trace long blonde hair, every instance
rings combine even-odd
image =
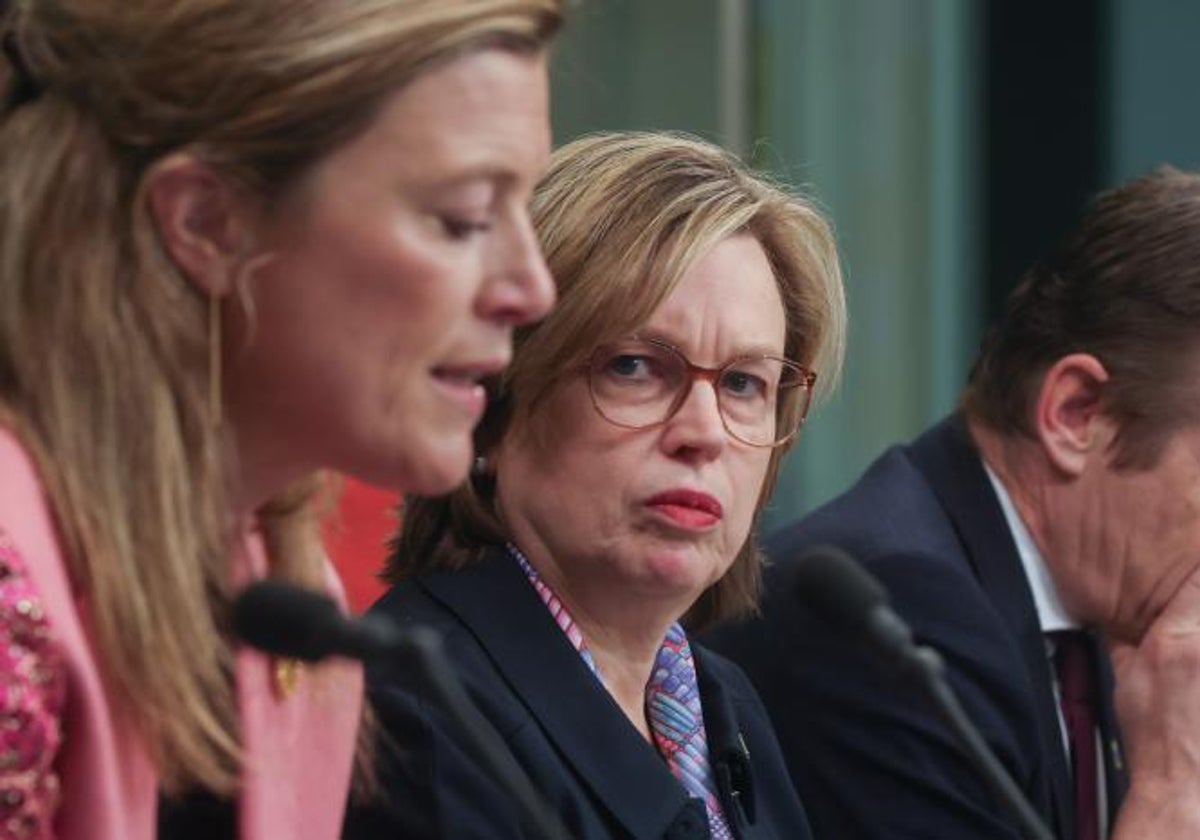
[[[0,91],[9,93],[0,113],[0,422],[15,431],[37,461],[53,508],[73,582],[88,602],[88,617],[110,691],[135,715],[167,791],[198,785],[226,794],[236,789],[240,760],[226,619],[232,541],[229,435],[209,420],[207,302],[165,255],[146,205],[143,176],[165,154],[182,151],[197,156],[270,202],[322,157],[366,128],[385,97],[437,62],[482,47],[539,52],[560,24],[560,0],[15,0],[4,24],[20,62],[0,62]],[[323,558],[314,521],[312,480],[305,480],[258,511],[273,572],[302,581],[319,581]]]

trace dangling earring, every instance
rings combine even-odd
[[[209,388],[209,417],[211,425],[215,428],[222,424],[221,366],[221,323],[220,302],[218,296],[210,293],[208,311]]]

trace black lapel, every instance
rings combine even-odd
[[[709,748],[709,758],[726,819],[736,837],[747,838],[751,836],[751,828],[757,821],[755,790],[749,751],[740,729],[733,700],[726,688],[710,671],[709,660],[711,654],[700,646],[691,645],[697,672],[697,683],[702,699],[706,735]]]
[[[188,793],[172,797],[160,791],[158,802],[157,826],[156,837],[160,840],[233,840],[238,836],[238,804],[234,799],[203,790],[195,790]]]
[[[950,518],[983,589],[1015,636],[1031,682],[1043,750],[1051,766],[1051,784],[1057,830],[1060,837],[1074,836],[1070,778],[1062,740],[1048,659],[1031,591],[1004,515],[961,414],[955,414],[933,427],[909,447],[910,457],[929,483]]]
[[[588,786],[632,836],[661,838],[688,803],[688,795],[652,746],[641,738],[609,694],[590,672],[528,582],[519,566],[503,553],[495,553],[473,567],[450,573],[436,573],[419,580],[422,586],[465,624],[488,654],[501,675],[576,771],[581,783]]]

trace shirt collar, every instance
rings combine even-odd
[[[983,466],[994,490],[1015,543],[1022,566],[1033,597],[1042,633],[1080,628],[1080,624],[1065,608],[1042,554],[1017,511],[1009,494],[1001,481],[988,464],[984,461]]]

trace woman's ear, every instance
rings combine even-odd
[[[1036,406],[1036,435],[1046,456],[1058,469],[1071,476],[1081,475],[1090,457],[1106,453],[1115,431],[1113,424],[1103,411],[1103,391],[1109,375],[1102,363],[1089,353],[1074,353],[1058,359],[1043,376]]]
[[[172,155],[157,163],[148,174],[145,187],[151,215],[161,242],[168,255],[189,279],[206,295],[222,297],[232,292],[240,265],[247,257],[251,241],[250,216],[246,198],[237,189],[230,179],[190,154],[180,153]]]

